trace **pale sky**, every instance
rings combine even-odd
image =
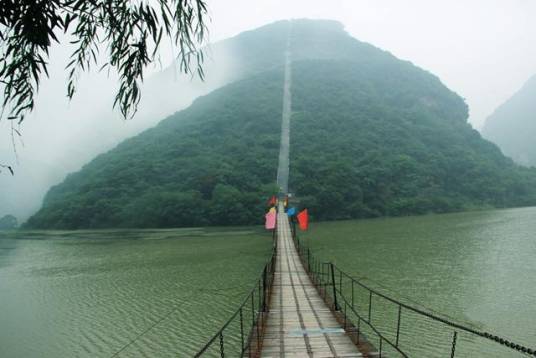
[[[362,41],[368,42],[435,74],[450,88],[466,99],[470,109],[470,121],[476,129],[481,129],[486,117],[499,105],[517,91],[530,76],[536,73],[536,1],[530,0],[334,0],[327,1],[306,0],[208,0],[212,15],[211,40],[217,40],[231,36],[248,29],[281,19],[296,18],[326,18],[341,21],[352,36]]]
[[[416,65],[437,75],[445,85],[465,98],[470,108],[470,121],[475,128],[480,129],[488,115],[520,88],[536,72],[536,0],[207,0],[212,21],[208,24],[212,42],[283,19],[293,18],[333,19],[342,22],[350,35],[390,52],[398,58],[410,61]],[[108,78],[103,73],[84,75],[79,84],[79,92],[70,104],[65,99],[65,74],[63,69],[68,61],[69,48],[57,47],[52,50],[49,72],[51,79],[43,81],[36,103],[36,109],[26,120],[22,128],[25,145],[18,145],[18,164],[14,166],[18,176],[13,177],[0,173],[0,217],[11,212],[23,220],[40,206],[42,198],[51,185],[61,182],[67,173],[75,171],[98,154],[110,149],[124,139],[154,125],[165,116],[162,113],[173,113],[168,111],[155,112],[155,105],[131,121],[123,121],[117,111],[111,111],[116,82],[114,78]],[[193,98],[214,88],[214,82],[202,88],[186,84],[176,93],[176,103],[167,103],[174,111],[186,107]],[[0,122],[0,163],[14,163],[14,154],[6,133],[6,121]],[[168,64],[172,60],[169,52],[162,52]],[[171,100],[175,101],[175,93],[171,93]],[[154,101],[146,94],[146,100]]]

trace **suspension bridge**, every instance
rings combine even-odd
[[[293,241],[288,218],[280,199],[277,221],[277,239],[276,264],[274,269],[269,311],[267,315],[262,344],[258,353],[262,357],[362,357],[362,356],[332,312],[320,296],[303,266]],[[285,70],[280,149],[277,182],[283,196],[288,193],[291,106],[291,65],[290,36],[287,36],[287,49],[285,53]]]
[[[255,337],[250,335],[247,350],[249,356],[274,357],[363,357],[334,314],[315,287],[303,265],[295,246],[287,214],[280,199],[277,217],[277,234],[275,238],[273,257],[263,271],[262,288],[259,281],[258,307],[264,311],[258,314],[259,323],[252,325]],[[285,57],[284,84],[280,148],[277,178],[281,198],[288,193],[290,134],[291,100],[291,65],[290,36],[288,36]],[[241,355],[245,354],[244,343],[243,320],[244,312],[240,310],[241,341],[242,341]],[[223,352],[225,351],[223,334],[220,341]],[[257,344],[253,347],[251,343],[252,338]],[[252,295],[252,309],[255,300]]]
[[[332,263],[319,260],[296,234],[295,224],[291,226],[280,199],[278,206],[276,230],[274,236],[272,253],[256,283],[235,312],[228,320],[197,353],[195,357],[324,357],[410,357],[411,348],[416,344],[415,338],[402,342],[403,338],[413,334],[430,346],[429,356],[447,357],[466,356],[458,351],[459,341],[487,344],[496,344],[492,350],[498,358],[516,355],[536,357],[536,351],[503,338],[454,321],[437,313],[404,303],[372,288],[342,270]],[[293,27],[290,23],[286,49],[280,150],[277,178],[281,198],[288,194],[291,103],[291,54],[290,33]],[[386,311],[393,312],[390,329],[374,322],[373,309],[375,305]],[[410,325],[404,325],[404,321],[411,321]]]

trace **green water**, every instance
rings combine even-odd
[[[190,356],[208,339],[236,308],[257,278],[270,252],[271,236],[257,229],[213,230],[190,230],[71,232],[38,232],[0,235],[0,357],[109,357],[159,319],[169,314],[167,318],[117,356],[173,357]]]
[[[312,224],[309,232],[301,236],[322,259],[334,261],[339,267],[357,277],[361,277],[367,285],[411,305],[428,308],[443,313],[454,320],[510,339],[531,348],[536,348],[536,208],[473,212],[415,217],[335,222]],[[429,357],[450,356],[450,344],[453,332],[404,312],[402,322],[401,346],[415,356]],[[492,342],[462,334],[458,338],[457,357],[521,356]],[[375,298],[373,305],[373,323],[385,330],[393,337],[396,326],[397,308]],[[366,317],[368,309],[368,292],[356,290],[354,295]],[[345,282],[346,292],[351,292],[350,284]]]
[[[259,229],[238,229],[201,229],[137,231],[38,232],[0,235],[0,357],[109,357],[159,319],[171,312],[170,316],[122,352],[119,357],[189,357],[227,319],[250,289],[270,253],[271,237]],[[322,258],[333,260],[339,266],[379,290],[413,305],[423,306],[445,314],[455,320],[503,336],[530,347],[536,347],[536,208],[527,208],[402,218],[336,222],[312,224],[309,232],[302,236]],[[452,332],[403,313],[401,346],[415,357],[449,357]],[[457,346],[457,357],[508,357],[510,350],[461,334]],[[376,299],[373,311],[373,322],[392,336],[396,311]],[[365,311],[368,297],[356,290],[356,300]]]

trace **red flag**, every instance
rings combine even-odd
[[[267,206],[275,206],[277,202],[277,199],[275,195],[273,196],[269,199],[269,200],[267,204],[269,205]]]
[[[308,228],[308,220],[309,222],[308,215],[308,211],[309,210],[305,209],[304,210],[299,213],[298,213],[297,217],[300,229],[303,230],[307,230]]]

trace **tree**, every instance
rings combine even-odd
[[[0,11],[0,78],[4,96],[0,120],[6,119],[11,121],[12,135],[20,135],[17,127],[34,107],[34,99],[43,75],[48,76],[47,63],[50,48],[53,42],[60,43],[59,33],[70,33],[75,48],[66,67],[68,73],[67,96],[70,100],[76,91],[76,81],[82,71],[86,71],[95,66],[115,69],[119,75],[120,87],[115,97],[114,108],[118,107],[125,118],[133,116],[141,97],[140,86],[146,67],[158,59],[160,45],[163,38],[170,38],[179,51],[177,58],[181,72],[203,77],[203,53],[200,46],[206,39],[206,0],[139,0],[135,1],[115,0],[1,0]],[[97,55],[104,47],[108,53],[105,63],[98,63]]]
[[[4,217],[0,218],[0,230],[9,230],[17,228],[18,224],[18,222],[16,218],[12,215],[5,215]]]

